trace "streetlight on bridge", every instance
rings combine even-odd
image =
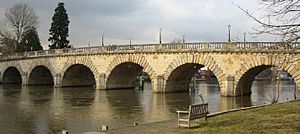
[[[228,42],[231,42],[231,38],[230,36],[231,32],[230,34],[231,30],[230,32],[231,28],[231,25],[229,23],[228,28]]]
[[[103,47],[104,45],[104,32],[102,32],[101,39],[101,43]]]
[[[245,43],[246,41],[246,33],[243,33],[244,41]]]
[[[162,37],[161,36],[162,32],[162,28],[160,28],[159,31],[159,44],[162,44]]]
[[[231,42],[230,36],[230,32],[231,26],[230,24],[226,27],[228,27],[228,42]]]
[[[185,35],[186,34],[182,35],[182,43],[185,43]]]
[[[131,41],[129,43],[131,49],[132,46],[132,39],[130,37],[129,41]]]

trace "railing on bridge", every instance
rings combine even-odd
[[[129,45],[114,45],[104,46],[86,47],[76,48],[56,49],[36,51],[17,53],[10,55],[5,55],[0,58],[0,60],[6,60],[26,58],[33,57],[46,56],[50,56],[66,54],[86,54],[105,53],[138,52],[151,52],[174,51],[183,51],[187,50],[204,51],[234,51],[257,50],[295,50],[300,49],[300,42],[290,43],[289,44],[282,42],[201,42],[197,43],[177,43],[155,44],[151,44]]]

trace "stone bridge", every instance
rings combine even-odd
[[[152,89],[153,92],[172,92],[188,90],[191,78],[196,71],[203,67],[210,69],[216,75],[220,88],[221,96],[237,96],[251,93],[251,84],[257,74],[270,67],[277,67],[287,72],[292,75],[298,87],[300,87],[300,43],[289,44],[287,48],[284,43],[277,42],[202,42],[200,43],[156,44],[138,45],[113,45],[101,47],[96,47],[76,48],[26,52],[12,55],[2,56],[0,62],[1,83],[12,84],[33,85],[52,85],[56,87],[81,86],[92,86],[98,89],[117,89],[134,87],[134,83],[138,74],[142,71],[147,73],[151,79]]]

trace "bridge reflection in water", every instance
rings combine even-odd
[[[50,86],[29,86],[17,87],[14,85],[2,85],[0,89],[0,133],[46,133],[64,129],[69,129],[71,133],[78,133],[86,131],[99,131],[101,124],[107,124],[111,128],[119,128],[128,126],[132,126],[133,122],[138,122],[139,124],[177,118],[176,110],[187,108],[188,104],[201,103],[200,97],[198,96],[199,92],[203,95],[204,101],[209,103],[209,112],[213,112],[245,106],[257,105],[266,103],[270,103],[269,93],[273,86],[272,82],[266,81],[253,81],[252,96],[234,97],[221,97],[218,85],[216,81],[196,81],[196,90],[194,93],[188,92],[184,92],[164,94],[151,93],[151,83],[145,83],[145,90],[139,90],[128,89],[118,90],[96,90],[90,87],[78,88],[53,88]],[[280,101],[293,100],[294,81],[280,81]]]

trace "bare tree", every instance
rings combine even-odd
[[[184,42],[180,39],[175,38],[175,40],[174,38],[171,42],[170,40],[170,44],[175,44]]]
[[[270,99],[271,103],[274,104],[278,103],[280,94],[280,77],[278,76],[278,72],[276,71],[274,72],[273,70],[271,76],[271,81],[272,85],[270,90],[268,92],[268,97],[266,98]]]
[[[233,4],[240,9],[250,17],[260,24],[260,27],[254,28],[257,32],[255,33],[259,35],[262,34],[268,34],[275,35],[281,37],[282,41],[291,42],[298,41],[300,38],[300,27],[299,29],[300,23],[300,0],[259,0],[259,4],[263,6],[260,10],[264,10],[266,14],[258,17],[254,15],[238,5],[234,3]]]
[[[7,52],[5,53],[13,52],[16,45],[17,45],[17,41],[15,40],[15,36],[13,35],[11,31],[9,31],[7,27],[3,25],[4,26],[0,26],[0,45],[1,45],[0,47],[2,52]]]
[[[0,27],[0,43],[2,48],[6,48],[14,50],[20,42],[24,32],[30,28],[33,27],[37,27],[38,23],[38,18],[34,9],[26,4],[23,4],[19,3],[12,6],[13,7],[7,9],[5,15],[5,20],[6,24],[2,24]],[[13,47],[14,48],[9,48],[9,47]]]
[[[280,78],[276,76],[274,76],[276,77],[272,79],[275,79],[272,81],[275,81],[275,88],[272,89],[271,94],[271,98],[272,102],[270,103],[274,104],[278,103],[280,94],[279,90],[280,92]]]

